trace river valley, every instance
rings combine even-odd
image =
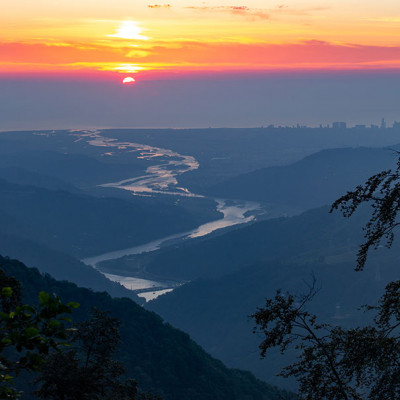
[[[118,282],[127,288],[135,291],[148,301],[177,287],[184,283],[154,279],[143,279],[143,276],[124,276],[103,272],[100,264],[105,261],[116,260],[126,256],[135,255],[158,250],[162,247],[167,246],[171,243],[202,237],[210,234],[218,230],[241,224],[245,224],[255,220],[257,216],[266,214],[270,212],[269,207],[256,202],[220,199],[213,199],[216,204],[216,209],[222,214],[222,218],[203,224],[189,231],[179,233],[155,240],[145,244],[106,253],[83,259],[82,261],[103,273],[108,279]],[[113,149],[138,152],[138,157],[160,161],[146,169],[145,175],[116,182],[103,183],[101,187],[110,187],[129,191],[134,195],[143,196],[164,195],[194,197],[203,197],[183,187],[179,187],[177,177],[182,174],[197,169],[200,165],[194,157],[180,154],[171,150],[130,142],[120,142],[115,139],[104,137],[97,131],[90,131],[82,134],[79,138],[87,141],[90,145],[103,147],[107,150],[107,154],[112,155]]]

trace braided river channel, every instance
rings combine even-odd
[[[99,131],[82,131],[76,134],[79,140],[86,140],[90,145],[104,147],[108,154],[112,155],[114,149],[137,152],[140,159],[151,160],[154,164],[149,167],[142,176],[115,182],[105,183],[100,186],[130,191],[134,195],[142,196],[163,195],[193,197],[204,197],[191,192],[187,189],[178,186],[177,176],[199,168],[199,163],[194,157],[180,154],[171,150],[135,143],[118,140],[102,136]],[[148,301],[153,299],[160,295],[172,290],[183,283],[158,280],[148,280],[133,276],[123,276],[104,273],[101,269],[101,262],[119,259],[125,256],[134,255],[158,250],[172,241],[188,240],[208,235],[217,230],[253,221],[256,214],[260,212],[261,205],[257,202],[215,199],[217,210],[222,214],[222,218],[206,223],[188,231],[172,235],[140,245],[106,253],[83,259],[82,261],[103,273],[108,279],[118,282],[127,288],[136,291],[138,295],[143,297]]]

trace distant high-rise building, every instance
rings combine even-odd
[[[347,127],[346,122],[333,122],[332,127],[334,129],[346,129]]]
[[[381,127],[381,129],[385,129],[386,127],[386,123],[384,118],[382,118],[381,123],[380,129]]]
[[[400,129],[400,122],[394,121],[393,125],[393,129]]]

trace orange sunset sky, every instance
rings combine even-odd
[[[313,70],[400,69],[400,4],[397,0],[365,1],[355,0],[295,0],[275,1],[245,0],[238,2],[227,0],[210,1],[190,0],[172,0],[160,3],[142,0],[17,0],[2,0],[0,18],[0,74],[41,73],[94,73],[107,75],[111,72],[134,76],[176,72],[215,71]]]

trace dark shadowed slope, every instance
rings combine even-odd
[[[228,270],[229,262],[235,263],[241,252],[246,253],[247,261],[242,261],[242,268],[230,274],[213,278],[201,278],[179,288],[147,304],[148,308],[155,311],[172,324],[186,331],[208,351],[231,366],[249,369],[261,378],[278,383],[273,377],[285,363],[293,360],[281,359],[276,351],[260,362],[258,347],[260,338],[252,334],[253,323],[247,317],[264,304],[265,297],[272,297],[279,288],[296,293],[307,292],[306,282],[311,282],[312,274],[316,276],[321,289],[311,308],[323,318],[334,324],[361,323],[365,315],[356,311],[361,304],[374,303],[388,281],[398,279],[399,273],[398,261],[400,256],[400,249],[381,249],[372,253],[365,271],[354,272],[357,247],[360,239],[360,222],[364,215],[358,215],[359,219],[351,222],[338,215],[332,217],[325,208],[306,212],[301,216],[258,224],[236,232],[242,239],[236,237],[229,247],[223,246],[222,236],[212,249],[217,255],[210,253],[208,263],[204,255],[203,267],[208,270],[210,263],[216,270],[218,266],[213,260],[219,257],[222,267]],[[252,247],[251,229],[258,226],[260,248]],[[193,261],[201,254],[196,252],[193,256]]]
[[[127,297],[140,304],[143,303],[143,299],[139,297],[132,291],[115,282],[108,280],[104,275],[73,257],[64,253],[16,236],[5,234],[0,232],[0,246],[2,254],[12,258],[17,258],[29,266],[37,268],[40,272],[49,274],[57,279],[72,282],[80,286],[102,292],[105,291],[114,297]]]
[[[67,192],[62,190],[49,190],[32,186],[16,185],[0,179],[0,213],[14,223],[2,224],[0,230],[26,238],[80,258],[108,251],[129,247],[193,228],[204,221],[204,216],[195,216],[181,207],[160,203],[154,199],[133,198],[129,201],[115,198],[105,198]]]
[[[220,361],[212,358],[184,333],[164,323],[160,317],[144,309],[128,299],[113,299],[105,293],[95,293],[66,282],[57,282],[49,276],[41,276],[35,269],[28,269],[18,261],[0,258],[1,267],[9,274],[21,281],[26,302],[34,302],[40,290],[58,294],[64,302],[75,300],[81,304],[74,314],[74,321],[86,319],[92,307],[110,311],[112,315],[121,321],[121,329],[122,343],[120,349],[120,358],[127,367],[129,375],[133,376],[143,390],[151,390],[163,396],[165,400],[269,400],[278,399],[278,390],[256,379],[250,373],[227,369]]]

